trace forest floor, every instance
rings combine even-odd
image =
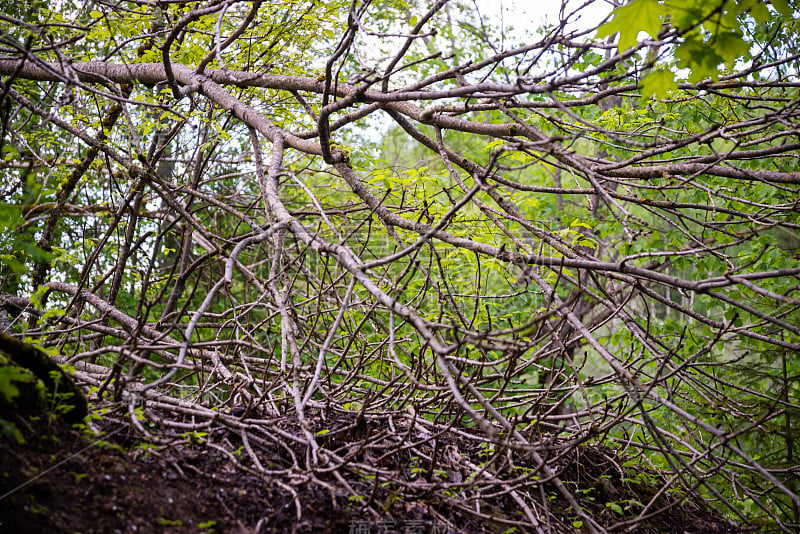
[[[99,439],[55,419],[44,418],[14,421],[26,441],[22,444],[9,435],[0,437],[0,532],[76,532],[91,533],[166,532],[385,533],[423,534],[453,532],[485,533],[528,532],[507,522],[508,518],[519,517],[519,509],[501,496],[482,503],[482,513],[497,520],[482,519],[465,511],[475,503],[444,502],[436,492],[422,492],[411,499],[400,499],[372,490],[370,510],[348,499],[343,480],[352,488],[363,488],[363,481],[328,479],[328,489],[312,483],[294,485],[295,497],[283,482],[258,476],[233,465],[223,453],[191,440],[165,447],[154,447],[125,425],[104,420],[98,425],[105,433]],[[638,484],[618,474],[620,464],[609,449],[585,446],[561,462],[561,475],[564,480],[583,480],[584,487],[575,492],[596,521],[606,527],[636,517],[635,511],[622,508],[627,501],[648,499],[658,488]],[[709,534],[740,531],[696,499],[665,501],[666,508],[641,520],[633,531],[643,533]],[[584,532],[569,516],[569,507],[554,498],[551,507],[556,521],[543,525],[543,532]],[[475,446],[451,436],[451,443],[467,452]],[[261,460],[267,465],[285,462],[278,450],[275,457]],[[397,468],[402,471],[404,460],[397,456]]]

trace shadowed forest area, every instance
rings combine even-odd
[[[0,531],[32,532],[661,533],[796,532],[800,529],[800,77],[800,8],[794,0],[668,0],[509,2],[458,0],[252,0],[0,1]]]

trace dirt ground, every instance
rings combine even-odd
[[[331,476],[326,488],[314,483],[294,484],[295,498],[285,483],[256,475],[233,465],[224,454],[201,443],[186,442],[157,448],[141,438],[122,421],[104,420],[100,426],[106,434],[98,438],[61,422],[44,417],[31,421],[15,420],[25,439],[24,445],[7,435],[0,442],[2,478],[0,485],[0,532],[19,533],[211,532],[338,533],[370,534],[375,533],[429,534],[451,532],[486,533],[525,532],[499,520],[482,519],[466,512],[456,500],[443,501],[436,491],[398,498],[388,490],[372,491],[372,515],[349,497],[341,482]],[[607,461],[611,450],[587,447],[563,461],[563,480],[583,480],[586,486],[575,493],[585,496],[581,504],[599,523],[608,526],[625,519],[626,511],[605,505],[608,499],[624,503],[631,495],[642,501],[658,489],[622,481]],[[698,502],[684,500],[646,519],[635,531],[645,533],[708,534],[740,531]],[[502,496],[483,502],[482,511],[488,517],[510,517],[515,504]],[[545,532],[584,532],[572,525],[567,506],[554,498],[552,509],[556,515],[563,509],[564,518],[545,527]],[[345,480],[351,488],[363,487],[363,480]],[[475,446],[450,438],[466,452]],[[391,459],[401,471],[404,458]],[[275,458],[262,461],[281,463],[278,450]]]

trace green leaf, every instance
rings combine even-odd
[[[770,13],[765,3],[760,0],[748,0],[744,2],[742,7],[749,10],[750,15],[752,16],[757,23],[762,24],[770,20]]]
[[[641,82],[641,95],[647,98],[654,96],[658,98],[667,98],[669,91],[677,90],[677,85],[674,80],[674,76],[672,72],[667,70],[657,70],[651,72],[644,77]]]
[[[733,68],[736,60],[743,56],[749,55],[750,46],[741,36],[734,32],[723,32],[714,36],[713,47],[718,56],[722,58],[724,62],[729,68]]]
[[[634,0],[630,4],[616,9],[614,18],[600,27],[597,32],[597,38],[603,38],[619,32],[618,50],[622,51],[636,45],[638,33],[645,30],[651,37],[656,37],[661,29],[661,17],[666,14],[664,7],[653,0]]]
[[[715,78],[717,74],[717,66],[724,61],[712,47],[700,40],[696,39],[689,39],[676,49],[675,56],[677,57],[679,67],[690,69],[689,81],[693,82],[697,82],[701,81],[707,77]]]
[[[786,17],[793,17],[793,10],[788,1],[789,0],[771,0],[771,3],[776,10],[782,15]]]
[[[20,383],[27,383],[35,380],[32,374],[25,369],[9,365],[0,368],[0,395],[4,398],[6,402],[11,403],[19,394],[19,390],[14,384],[15,382]]]
[[[6,420],[0,419],[0,433],[7,436],[12,436],[19,445],[24,444],[25,440],[22,434],[16,426],[12,423]]]

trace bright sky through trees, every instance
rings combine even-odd
[[[497,21],[498,27],[506,28],[513,27],[508,36],[522,36],[524,32],[534,31],[543,25],[558,23],[562,5],[561,0],[474,0],[480,13]],[[596,27],[611,11],[613,6],[605,0],[595,0],[591,2],[584,0],[568,0],[563,13],[568,14],[577,11],[577,16],[571,18],[568,25],[572,28],[582,28],[587,29]]]

